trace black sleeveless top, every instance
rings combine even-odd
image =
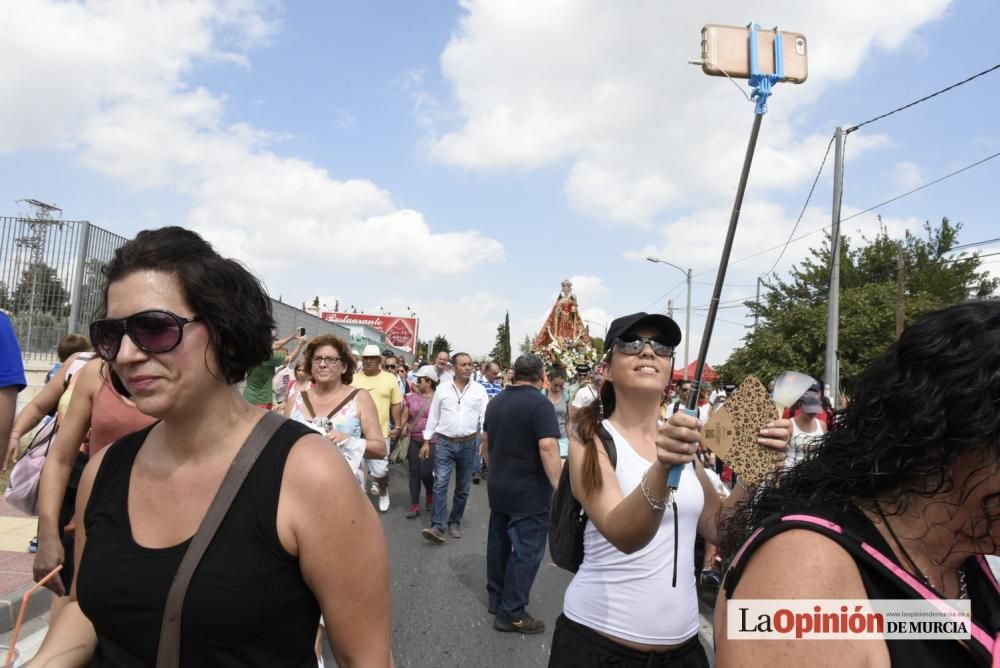
[[[768,539],[785,530],[796,529],[812,530],[832,539],[853,556],[869,599],[913,599],[940,598],[936,593],[928,589],[906,572],[879,531],[859,508],[851,505],[844,510],[810,509],[768,518],[751,536],[734,558],[723,579],[723,586],[727,600],[731,599],[751,554]],[[886,643],[892,666],[911,668],[955,668],[992,666],[993,651],[1000,652],[1000,646],[994,649],[995,640],[1000,629],[1000,587],[983,557],[979,555],[967,558],[963,564],[973,619],[972,637],[967,641],[920,639],[886,639]]]
[[[314,645],[320,612],[318,602],[302,578],[297,558],[283,548],[277,534],[277,510],[282,474],[289,451],[301,436],[315,432],[293,421],[286,421],[271,439],[252,468],[190,582],[182,612],[181,666],[316,667]],[[162,616],[169,587],[190,541],[171,547],[153,549],[140,546],[134,541],[127,510],[130,470],[151,427],[124,437],[109,448],[99,468],[84,516],[87,538],[79,569],[77,591],[79,606],[94,625],[99,643],[89,666],[105,668],[155,666]]]

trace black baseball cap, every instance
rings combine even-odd
[[[643,312],[640,312],[614,319],[607,330],[606,339],[606,348],[609,349],[615,340],[621,337],[630,331],[642,326],[648,326],[656,330],[659,337],[668,345],[675,347],[680,343],[682,337],[680,328],[675,321],[663,314],[650,314]]]

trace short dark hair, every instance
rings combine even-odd
[[[514,374],[513,378],[514,382],[524,381],[531,382],[537,382],[542,380],[544,373],[544,363],[540,357],[533,353],[527,353],[519,356],[514,363]]]
[[[204,323],[224,379],[231,385],[244,379],[249,371],[270,359],[272,355],[271,331],[274,323],[270,299],[259,280],[237,261],[220,256],[211,245],[195,232],[173,226],[152,230],[144,230],[115,251],[113,258],[104,270],[107,280],[104,290],[100,317],[106,316],[109,285],[139,271],[158,271],[174,275],[180,284],[185,300]]]
[[[468,357],[471,362],[472,358],[468,353],[463,352],[459,352],[454,354],[451,358],[451,363],[457,366],[459,357]]]
[[[86,337],[76,334],[69,334],[61,339],[57,347],[57,355],[60,362],[64,362],[73,354],[92,350],[90,342]]]
[[[313,338],[306,346],[303,358],[304,370],[312,376],[311,371],[313,358],[317,349],[324,346],[330,346],[336,349],[338,355],[345,366],[345,371],[341,374],[341,379],[344,384],[350,384],[353,380],[356,364],[356,360],[348,344],[337,336],[330,334],[323,334]]]
[[[568,378],[566,371],[563,367],[558,366],[554,366],[547,376],[550,381],[560,379],[565,381],[569,379]]]

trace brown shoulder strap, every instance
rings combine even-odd
[[[315,410],[312,405],[308,395],[308,390],[303,390],[300,395],[305,405],[313,417],[317,417],[316,416]]]
[[[256,424],[234,459],[221,484],[202,522],[187,549],[169,590],[162,622],[157,657],[156,668],[179,668],[180,650],[181,615],[185,596],[192,576],[250,470],[264,448],[281,425],[285,422],[285,418],[274,412],[268,412]]]
[[[355,388],[348,394],[346,398],[342,401],[332,410],[328,413],[327,418],[331,418],[338,412],[347,404],[359,393],[360,389]]]

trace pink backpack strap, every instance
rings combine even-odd
[[[951,610],[944,600],[904,569],[892,558],[836,523],[822,517],[805,514],[790,514],[780,517],[776,516],[769,518],[751,535],[733,558],[724,576],[722,586],[727,599],[731,598],[746,565],[748,556],[766,540],[783,531],[794,529],[812,530],[834,540],[854,557],[889,575],[913,592],[914,597],[930,601],[941,610]],[[985,628],[973,621],[971,625],[971,638],[989,658],[993,668],[1000,668],[1000,651],[994,652],[995,648],[1000,648],[1000,629],[995,637]],[[996,592],[1000,597],[1000,587],[983,557],[979,556],[974,560],[967,560],[966,565],[976,564],[984,572],[983,577],[993,584]]]

